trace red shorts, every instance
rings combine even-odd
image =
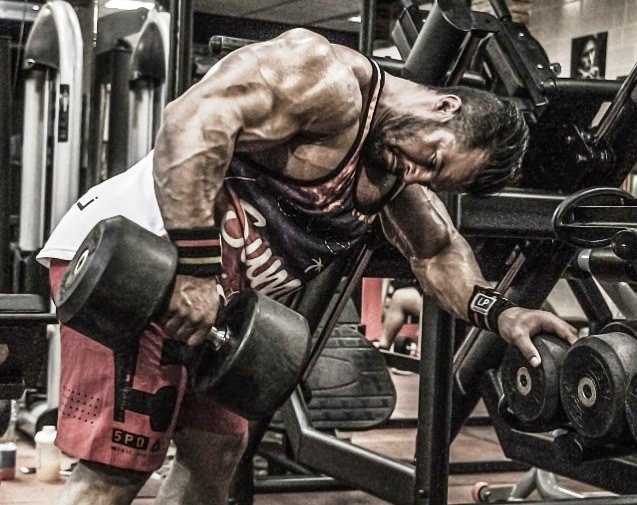
[[[56,443],[60,449],[72,456],[121,468],[142,471],[153,471],[161,466],[176,426],[183,426],[223,434],[241,434],[247,430],[247,421],[212,401],[187,389],[187,373],[184,366],[171,358],[170,350],[172,341],[165,338],[165,334],[158,325],[151,323],[137,343],[132,343],[130,349],[118,353],[61,324],[61,377],[58,419],[58,432]],[[66,261],[51,260],[50,279],[52,293],[56,292],[68,264]]]

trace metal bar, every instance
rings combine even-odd
[[[631,100],[631,95],[637,84],[637,62],[631,70],[628,76],[624,81],[608,109],[602,118],[597,129],[593,135],[593,145],[598,146],[606,138],[610,131],[614,126],[621,112],[629,100]]]
[[[459,195],[460,212],[456,228],[465,236],[483,236],[509,238],[540,239],[553,239],[555,236],[553,228],[553,216],[557,207],[565,199],[564,195],[524,191],[507,191],[499,194],[486,197],[478,197],[468,194]]]
[[[497,18],[501,20],[511,20],[512,18],[511,13],[505,1],[506,0],[490,0],[490,3]]]
[[[45,214],[44,203],[46,199],[45,187],[46,183],[45,175],[47,163],[47,139],[51,129],[49,109],[50,98],[49,79],[49,72],[45,69],[34,68],[29,70],[25,80],[23,129],[22,160],[19,230],[18,247],[23,251],[33,251],[42,246],[44,239]]]
[[[583,272],[579,278],[568,277],[567,282],[589,322],[591,334],[593,334],[597,332],[612,320],[613,316],[601,292],[592,276]]]
[[[573,498],[585,498],[584,494],[575,492],[559,485],[555,476],[553,473],[538,469],[536,470],[535,481],[538,492],[543,499],[551,499],[555,500]]]
[[[577,222],[581,222],[583,226],[587,225],[591,227],[600,225],[615,226],[622,224],[630,225],[631,224],[637,226],[637,205],[631,205],[627,203],[620,206],[616,205],[596,205],[577,206],[573,208],[573,220]]]
[[[453,68],[448,75],[445,85],[450,86],[455,86],[459,84],[463,77],[475,54],[482,38],[473,32],[469,37],[458,58]]]
[[[467,419],[465,426],[491,426],[492,422],[490,416],[486,415],[474,415]]]
[[[392,352],[385,350],[381,350],[386,363],[388,367],[392,367],[411,372],[415,373],[419,373],[419,358],[403,354]]]
[[[342,491],[353,490],[350,486],[344,485],[334,478],[326,476],[278,476],[276,477],[256,477],[254,485],[254,491],[261,494],[282,493],[297,493],[314,492],[337,491]]]
[[[11,283],[10,238],[11,188],[12,182],[10,160],[11,114],[11,97],[12,93],[11,68],[10,38],[2,36],[0,40],[0,69],[4,69],[0,74],[0,124],[0,292],[10,292]]]
[[[611,100],[616,96],[621,86],[620,82],[613,80],[588,80],[564,78],[542,81],[542,90],[547,96],[550,99],[567,101],[586,97],[590,100],[604,99]]]
[[[423,315],[421,319],[421,346],[428,351],[421,354],[420,369],[418,424],[416,439],[416,470],[414,494],[414,503],[425,505],[446,505],[447,499],[449,464],[450,423],[451,416],[452,368],[455,321],[452,316],[438,308],[430,297],[425,297],[423,301]]]
[[[211,37],[208,45],[209,53],[212,55],[222,57],[233,51],[254,43],[257,42],[256,40],[241,38],[217,35]]]
[[[130,125],[129,117],[130,95],[130,66],[132,54],[132,49],[127,43],[116,46],[111,52],[112,58],[112,73],[109,118],[108,151],[107,178],[121,173],[128,169],[128,144]]]
[[[577,262],[578,267],[584,271],[594,275],[597,281],[605,281],[609,283],[629,282],[633,283],[637,283],[637,273],[635,270],[635,260],[627,260],[617,256],[611,247],[599,247],[601,248],[587,249],[582,250],[578,253]]]
[[[383,429],[416,429],[418,420],[416,417],[410,417],[402,418],[392,417],[385,422],[382,426]]]
[[[522,462],[514,461],[507,459],[500,460],[486,460],[464,461],[451,462],[449,468],[449,473],[455,475],[461,475],[481,473],[517,472],[522,472],[530,469],[530,465]]]
[[[57,324],[58,322],[56,314],[52,313],[43,313],[39,314],[29,313],[21,313],[17,314],[5,313],[0,313],[0,324],[5,325],[17,325],[21,326],[29,324],[36,324],[40,325],[47,324]]]
[[[376,0],[361,0],[361,24],[359,34],[359,51],[364,54],[370,56],[373,54],[374,31],[376,15]]]
[[[472,26],[471,12],[465,0],[438,0],[434,4],[421,29],[411,51],[406,59],[403,71],[403,76],[415,82],[432,85],[440,85],[451,64],[456,60],[461,47]]]
[[[273,462],[287,470],[295,473],[299,475],[312,475],[312,473],[306,468],[288,457],[279,450],[267,447],[267,442],[262,442],[259,446],[257,453],[269,462]]]
[[[342,311],[354,290],[357,286],[373,253],[365,243],[360,249],[347,276],[347,283],[339,295],[336,303],[323,327],[311,352],[309,360],[302,377],[302,381],[307,380],[313,369],[335,326]]]
[[[359,489],[397,505],[413,505],[414,467],[400,462],[374,452],[343,441],[312,428],[301,393],[297,390],[292,395],[289,401],[281,408],[291,448],[298,462],[314,470],[336,478],[355,489]]]
[[[291,307],[302,315],[307,319],[311,334],[314,335],[317,331],[325,314],[325,307],[324,300],[329,296],[336,291],[342,278],[344,266],[344,259],[340,259],[330,265],[304,287],[297,300],[292,303]]]
[[[192,0],[170,0],[170,11],[171,15],[170,20],[170,53],[168,78],[167,87],[167,100],[171,101],[181,95],[190,86],[191,80],[191,73],[190,69],[193,26],[193,15]]]

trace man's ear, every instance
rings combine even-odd
[[[437,99],[434,105],[434,111],[441,115],[441,120],[446,121],[454,117],[460,110],[462,106],[462,102],[460,98],[456,95],[450,94],[440,95]]]

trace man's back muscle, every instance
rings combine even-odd
[[[355,140],[359,127],[359,121],[372,72],[370,63],[360,54],[342,47],[331,45],[324,37],[298,28],[266,43],[247,47],[231,55],[214,67],[198,86],[202,88],[196,92],[198,101],[202,97],[226,97],[232,100],[244,101],[244,125],[235,143],[235,151],[244,152],[269,169],[294,178],[310,180],[326,175],[342,160]],[[267,103],[267,114],[250,106],[250,100],[261,100],[260,107]]]

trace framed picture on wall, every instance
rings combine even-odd
[[[594,34],[588,35],[572,39],[571,62],[571,77],[581,79],[599,79],[604,78],[605,74],[606,53],[607,45],[607,31]]]

